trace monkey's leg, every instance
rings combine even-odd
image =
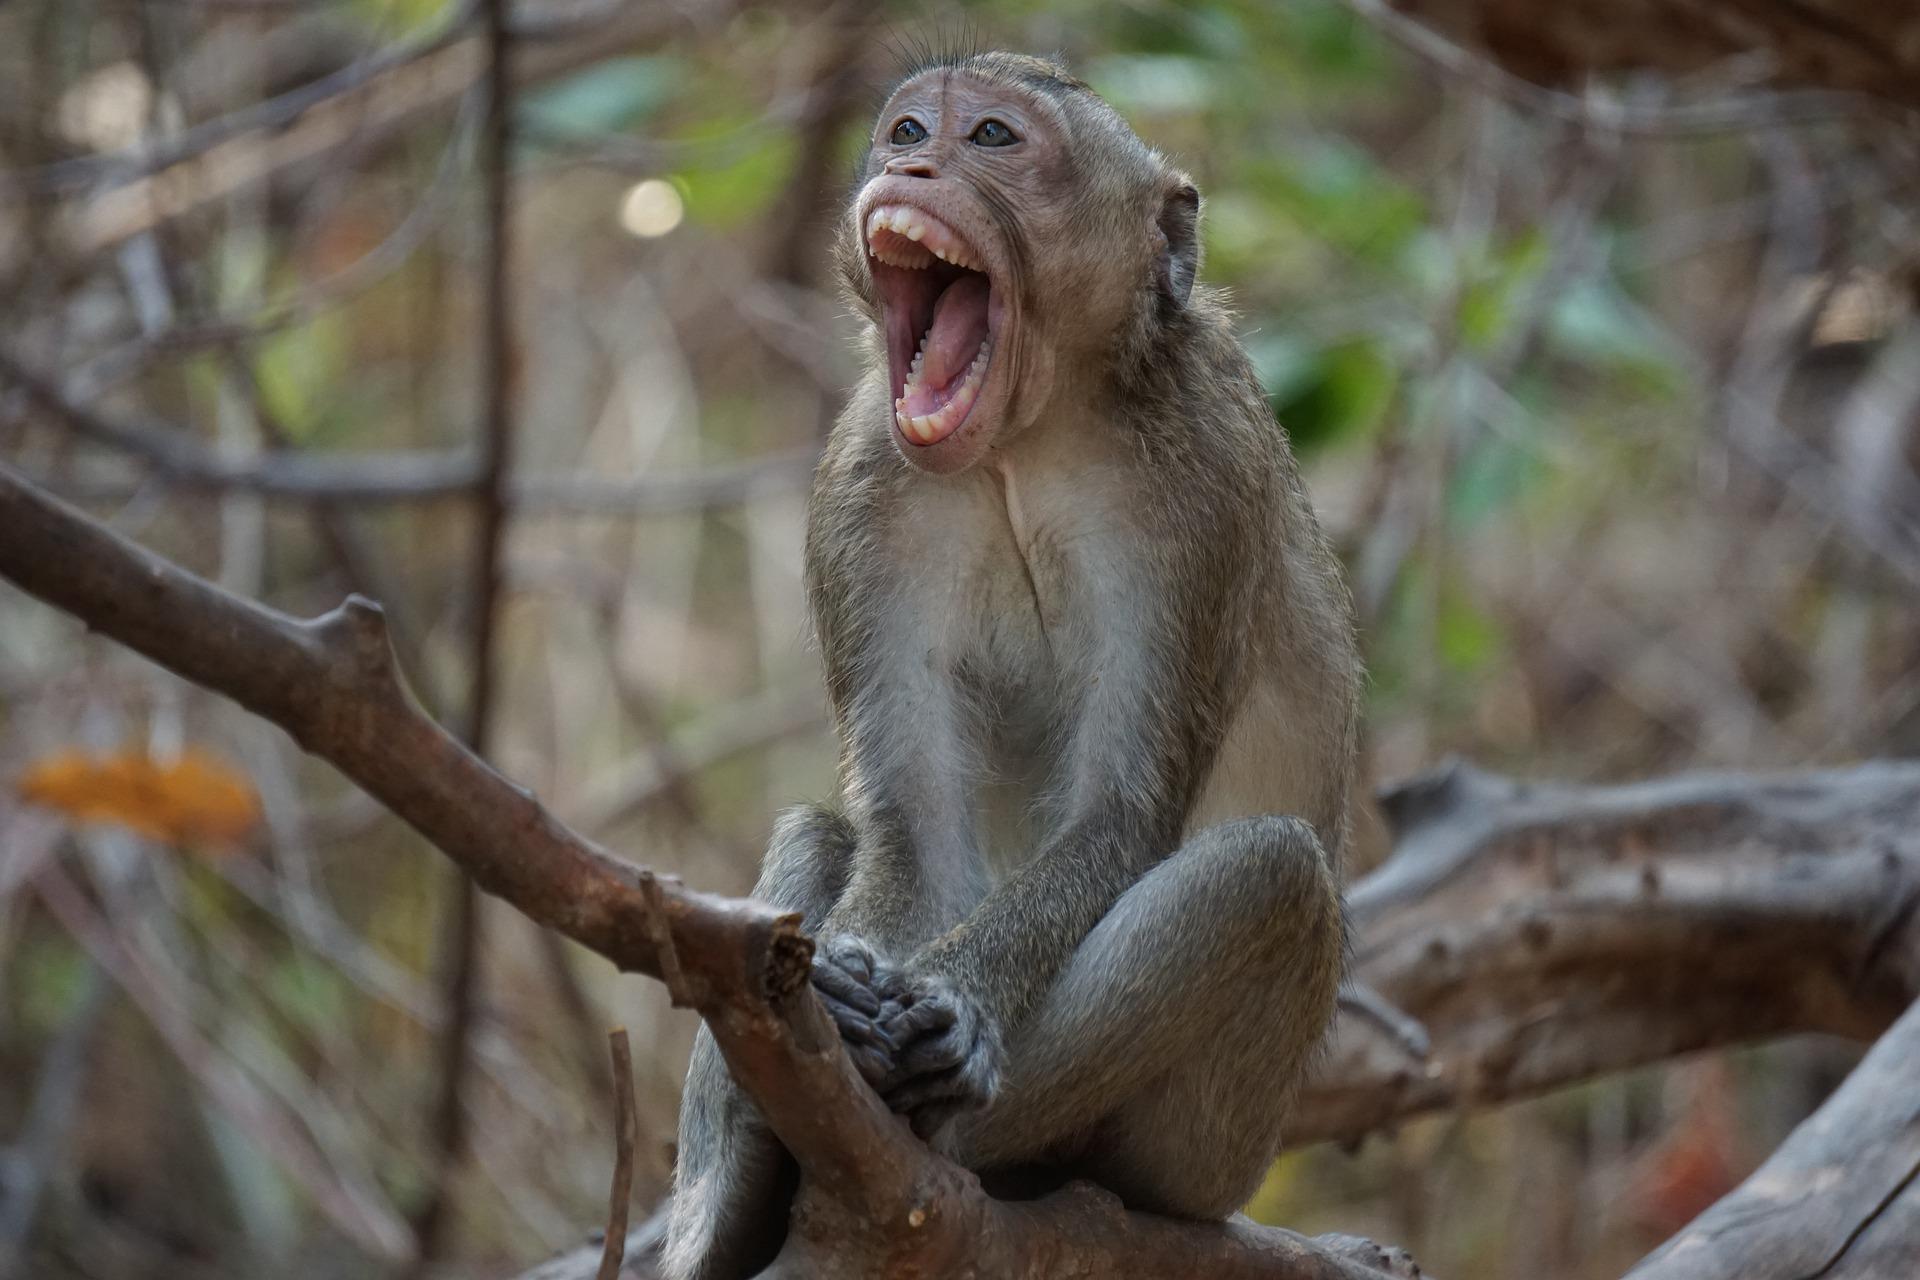
[[[1331,1018],[1343,963],[1345,922],[1337,883],[1311,827],[1293,818],[1265,817],[1225,822],[1202,831],[1131,887],[1080,945],[1042,1003],[1011,1039],[1004,1090],[985,1113],[962,1122],[956,1156],[975,1169],[1010,1171],[1013,1185],[1039,1186],[1085,1176],[1115,1191],[1132,1207],[1196,1218],[1225,1218],[1252,1194],[1277,1150],[1283,1116]]]
[[[734,1082],[709,1030],[704,1024],[698,1030],[681,1105],[675,1184],[663,1257],[664,1272],[675,1280],[724,1280],[751,1275],[772,1260],[785,1236],[787,1211],[796,1180],[791,1161],[750,1100]],[[854,831],[841,816],[826,809],[805,807],[785,812],[778,821],[753,895],[779,908],[801,912],[809,932],[816,930],[843,890],[854,843]]]

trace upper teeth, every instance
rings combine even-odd
[[[929,265],[928,255],[970,270],[981,270],[973,251],[954,230],[932,215],[911,206],[885,205],[873,209],[866,221],[866,240],[869,253],[878,260],[895,266],[918,269]],[[911,248],[894,239],[879,242],[876,238],[881,231],[890,232],[918,247]]]

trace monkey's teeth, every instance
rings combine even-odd
[[[888,205],[876,208],[868,215],[865,225],[866,246],[871,257],[892,266],[913,269],[928,267],[931,257],[970,270],[983,270],[976,255],[955,230],[937,218],[910,206]],[[887,232],[909,243],[881,240],[880,232]]]
[[[922,446],[936,443],[953,433],[965,419],[983,387],[985,371],[990,360],[991,340],[984,342],[963,375],[959,386],[947,402],[928,414],[914,415],[907,411],[912,392],[920,388],[921,363],[923,352],[915,357],[904,389],[907,393],[897,398],[894,404],[896,420],[902,433],[910,440]]]

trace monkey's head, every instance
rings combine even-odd
[[[1115,361],[1150,359],[1155,335],[1178,323],[1188,304],[1198,261],[1198,194],[1190,180],[1143,143],[1109,105],[1057,64],[1021,55],[990,53],[969,56],[913,73],[894,89],[880,112],[837,254],[843,282],[877,327],[890,381],[893,443],[910,463],[932,473],[957,473],[1071,395],[1097,395],[1110,384]]]

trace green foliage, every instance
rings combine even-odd
[[[1600,370],[1622,376],[1635,392],[1668,399],[1678,394],[1684,383],[1684,371],[1675,361],[1680,350],[1667,335],[1659,334],[1620,294],[1616,286],[1588,279],[1564,291],[1549,313],[1548,334],[1556,351],[1572,361],[1597,366]]]
[[[756,128],[753,118],[743,114],[705,122],[683,137],[687,142],[727,142],[734,144],[714,151],[725,158],[705,167],[690,167],[678,174],[689,216],[715,229],[735,228],[764,214],[788,181],[797,147],[796,139],[787,132]]]
[[[1100,92],[1123,111],[1168,114],[1203,110],[1212,105],[1224,85],[1203,58],[1182,54],[1115,55],[1096,60],[1085,72],[1089,81],[1099,87]]]
[[[1491,352],[1512,334],[1514,324],[1522,318],[1521,312],[1530,306],[1549,257],[1549,248],[1544,230],[1532,226],[1486,255],[1484,262],[1468,270],[1469,279],[1461,290],[1455,321],[1462,347],[1475,352]]]
[[[257,976],[262,982],[264,996],[281,1014],[314,1038],[323,1039],[349,1023],[353,1014],[352,989],[338,970],[315,961],[312,957],[294,951],[278,957]]]
[[[1422,200],[1363,150],[1344,140],[1317,137],[1301,145],[1255,158],[1246,170],[1246,187],[1265,201],[1271,214],[1290,223],[1297,234],[1309,236],[1368,265],[1385,270],[1395,269],[1414,235],[1423,227],[1427,214]]]
[[[90,986],[93,961],[76,945],[63,937],[35,936],[21,940],[13,950],[9,985],[16,1003],[21,1031],[37,1036],[52,1036],[72,1015]]]
[[[1538,475],[1534,455],[1510,435],[1494,432],[1481,432],[1466,450],[1457,467],[1448,494],[1448,513],[1455,526],[1468,527],[1501,513],[1526,492]],[[1531,423],[1516,422],[1511,425],[1514,431],[1533,430]]]
[[[266,408],[297,438],[305,436],[339,404],[340,384],[350,358],[351,335],[343,312],[328,312],[302,326],[275,333],[259,344],[254,370]]]
[[[672,101],[684,80],[685,68],[678,59],[665,55],[623,57],[597,63],[528,96],[520,109],[529,122],[552,134],[585,136],[632,129]]]
[[[443,23],[455,6],[455,0],[350,0],[342,9],[373,33],[385,38],[427,30]]]
[[[1471,675],[1491,665],[1500,655],[1503,645],[1502,632],[1492,616],[1454,581],[1441,594],[1434,632],[1441,664],[1455,675]]]
[[[1397,363],[1382,342],[1362,336],[1318,348],[1280,335],[1260,335],[1249,342],[1249,352],[1276,415],[1302,453],[1372,432],[1380,423],[1394,399],[1399,377]]]

